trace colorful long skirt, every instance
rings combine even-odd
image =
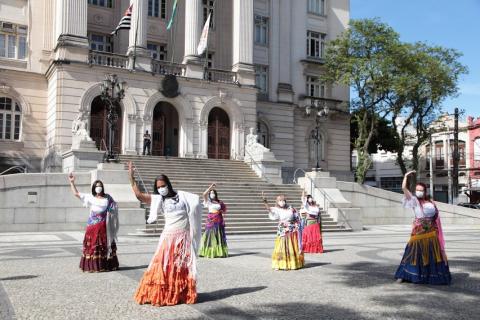
[[[303,230],[302,235],[302,249],[304,253],[323,253],[324,249],[323,248],[323,243],[321,231],[321,226],[317,219],[306,219],[306,225]]]
[[[450,284],[451,277],[446,256],[441,249],[436,230],[434,230],[427,233],[412,235],[407,245],[400,265],[395,274],[395,278],[414,283],[440,285]]]
[[[207,218],[207,222],[205,227],[205,231],[202,236],[200,250],[199,255],[202,257],[212,258],[216,258],[221,257],[221,258],[228,257],[228,248],[226,239],[225,226],[222,214],[209,213]]]
[[[195,278],[196,266],[196,262],[195,257],[191,248],[192,243],[189,230],[181,230],[169,231],[163,230],[157,250],[142,278],[134,297],[135,301],[140,304],[150,304],[156,306],[174,305],[182,303],[191,304],[195,303],[197,299],[196,282]]]
[[[275,242],[274,250],[272,256],[272,269],[279,270],[293,270],[302,268],[304,265],[304,256],[300,249],[299,242],[299,234],[297,230],[292,232],[288,232],[281,236],[277,235]]]
[[[100,272],[117,270],[119,266],[119,262],[116,253],[116,246],[115,242],[112,242],[111,247],[111,253],[108,254],[107,236],[106,221],[87,226],[83,243],[83,251],[79,266],[82,271],[87,272]]]

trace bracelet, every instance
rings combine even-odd
[[[266,198],[263,198],[263,202],[265,203],[269,203],[268,202]]]

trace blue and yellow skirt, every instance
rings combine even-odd
[[[293,270],[302,268],[304,265],[304,257],[303,253],[300,248],[299,241],[299,231],[294,231],[292,232],[288,232],[281,236],[277,235],[275,242],[274,250],[272,256],[272,269],[279,270]]]
[[[450,284],[451,280],[451,276],[448,265],[447,259],[443,251],[442,253],[436,230],[427,233],[416,235],[412,235],[407,245],[400,265],[395,274],[395,278],[414,283],[422,284],[445,285]]]

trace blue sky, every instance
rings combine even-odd
[[[351,19],[370,18],[377,18],[393,27],[400,35],[402,41],[410,42],[421,41],[434,45],[457,49],[463,53],[460,62],[468,67],[469,73],[461,78],[459,85],[459,96],[445,100],[444,109],[450,113],[457,106],[466,111],[464,115],[480,116],[480,0],[459,0],[455,1],[439,0],[350,0]]]

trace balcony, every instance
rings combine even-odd
[[[209,68],[211,69],[206,69],[204,73],[204,80],[207,80],[213,82],[225,83],[238,84],[237,74],[234,72],[226,70],[217,69]]]
[[[88,58],[88,63],[91,65],[97,65],[107,67],[126,69],[128,68],[128,61],[129,61],[128,57],[123,55],[105,52],[95,51],[90,51]]]
[[[184,76],[185,72],[185,66],[181,64],[171,63],[170,63],[163,61],[156,60],[152,60],[151,66],[152,72],[153,73],[163,75],[167,75]]]

